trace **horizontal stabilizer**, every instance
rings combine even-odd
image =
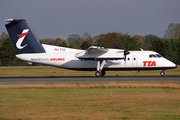
[[[23,19],[6,19],[3,21],[8,22],[22,22]]]

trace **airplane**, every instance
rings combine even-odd
[[[165,74],[165,69],[172,69],[177,68],[177,65],[163,57],[156,52],[152,51],[145,51],[142,49],[138,51],[129,51],[125,49],[108,49],[103,47],[95,46],[90,47],[86,50],[82,50],[63,47],[54,46],[45,44],[41,44],[33,31],[25,19],[6,19],[5,22],[9,23],[5,25],[12,42],[14,48],[16,53],[16,57],[29,63],[37,63],[66,69],[84,71],[96,71],[94,76],[98,77],[105,76],[106,72],[104,71],[135,70],[139,71],[142,70],[162,70],[159,75],[164,76]]]

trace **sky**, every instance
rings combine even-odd
[[[128,34],[132,36],[136,34],[139,34],[143,36],[150,34],[152,34],[158,37],[164,37],[164,32],[167,28],[170,23],[180,23],[180,0],[1,0],[0,9],[0,36],[3,32],[7,33],[5,26],[6,22],[3,20],[11,18],[16,19],[26,19],[29,24],[39,39],[50,38],[54,38],[61,37],[66,38],[72,34],[77,34],[81,36],[85,33],[89,33],[92,37],[98,35],[102,34],[106,34],[110,32],[120,32],[124,34],[128,33]]]

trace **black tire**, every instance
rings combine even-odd
[[[160,73],[161,76],[165,76],[165,71],[163,71],[161,72]]]
[[[101,77],[102,75],[102,73],[98,71],[95,73],[96,78],[97,77]]]
[[[104,75],[105,77],[106,72],[103,70],[101,72],[103,77]]]

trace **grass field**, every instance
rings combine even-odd
[[[109,83],[87,83],[65,84],[48,84],[26,85],[0,85],[0,120],[47,120],[51,119],[60,120],[129,120],[180,120],[180,83],[167,82],[113,82]],[[94,71],[90,72],[73,71],[50,67],[45,67],[42,66],[38,67],[10,67],[0,68],[0,77],[10,77],[47,76],[94,76]],[[146,75],[150,76],[153,75],[158,76],[160,71],[141,71],[139,74],[135,71],[108,71],[106,76],[137,76]],[[176,69],[166,71],[167,75],[180,75],[180,66]]]
[[[21,77],[38,76],[95,76],[95,71],[79,71],[69,70],[58,68],[53,67],[39,66],[28,66],[24,67],[0,67],[0,77]],[[106,72],[106,76],[159,76],[161,71],[162,70],[158,70],[154,71],[140,71],[138,74],[137,71],[108,71]],[[180,67],[179,65],[176,69],[168,70],[166,71],[166,75],[169,76],[171,76],[180,75]]]
[[[122,120],[126,119],[133,120],[180,120],[180,83],[172,83],[178,88],[162,88],[157,86],[164,84],[168,85],[168,83],[153,83],[158,85],[154,88],[146,83],[147,87],[140,87],[141,83],[121,83],[127,85],[123,88],[113,87],[109,88],[105,87],[93,88],[65,88],[61,89],[53,87],[44,89],[36,87],[23,88],[22,86],[17,88],[11,88],[13,87],[5,88],[1,87],[0,94],[0,119],[8,120],[10,119],[27,120],[25,119],[40,120],[52,119],[67,120],[110,120],[108,119],[117,120]],[[137,87],[127,87],[130,86],[133,84]],[[135,84],[139,84],[139,87],[135,85]]]

